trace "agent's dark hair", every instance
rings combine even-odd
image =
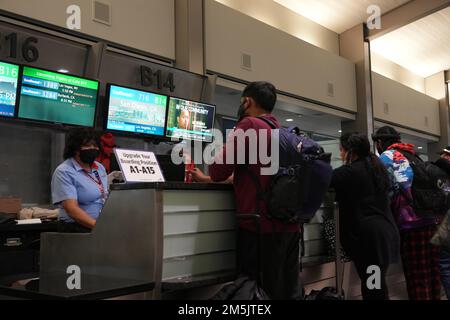
[[[357,133],[350,133],[348,134],[344,134],[340,139],[341,147],[346,150],[349,154],[350,160],[354,154],[360,159],[365,161],[365,164],[369,171],[373,174],[374,182],[375,187],[377,191],[386,193],[390,187],[390,182],[387,170],[379,158],[375,154],[371,152],[371,148],[369,140],[367,136]]]
[[[274,109],[277,99],[276,89],[274,85],[268,82],[253,82],[248,85],[244,90],[241,97],[248,97],[254,99],[257,104],[266,111],[271,113]]]
[[[82,148],[80,147],[88,143],[92,142],[101,149],[100,134],[94,130],[90,128],[76,128],[69,131],[66,137],[66,140],[64,152],[64,159],[66,160],[75,156],[77,152]]]

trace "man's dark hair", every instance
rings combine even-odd
[[[392,127],[388,126],[385,126],[379,129],[378,129],[376,133],[372,135],[372,138],[374,142],[380,141],[383,150],[386,150],[391,146],[396,143],[400,143],[401,141],[401,134],[396,130]]]
[[[248,97],[254,99],[257,104],[266,111],[272,112],[275,106],[277,99],[276,89],[274,85],[268,82],[253,82],[246,87],[243,92],[242,97]]]
[[[64,152],[64,159],[66,160],[75,156],[77,152],[82,148],[80,147],[88,143],[93,142],[100,148],[101,148],[100,138],[100,134],[94,130],[90,128],[76,128],[69,131],[66,137],[66,140]]]

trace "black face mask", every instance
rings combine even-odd
[[[93,149],[88,149],[84,150],[81,150],[80,153],[80,160],[84,163],[91,165],[93,164],[95,160],[99,155],[100,154],[99,150]]]
[[[241,120],[244,116],[245,118],[245,114],[246,110],[244,106],[244,103],[242,103],[239,107],[237,115],[239,120]]]

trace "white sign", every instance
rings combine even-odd
[[[166,182],[155,155],[153,152],[119,149],[114,149],[115,154],[125,180],[127,183],[148,182],[154,183],[155,182]]]

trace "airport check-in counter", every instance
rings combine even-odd
[[[40,281],[37,293],[50,297],[73,298],[95,297],[106,298],[142,293],[138,298],[163,299],[166,293],[176,292],[222,284],[233,280],[236,275],[236,226],[234,193],[231,185],[215,184],[150,183],[148,184],[116,184],[111,186],[111,193],[92,233],[88,234],[69,234],[51,233],[43,234],[41,240],[41,256]],[[305,226],[305,265],[323,263],[324,245],[322,238],[322,217],[327,209],[323,207],[310,224]],[[66,281],[69,276],[66,269],[70,266],[79,266],[81,273],[82,292],[67,290]],[[188,294],[181,298],[190,298]]]

